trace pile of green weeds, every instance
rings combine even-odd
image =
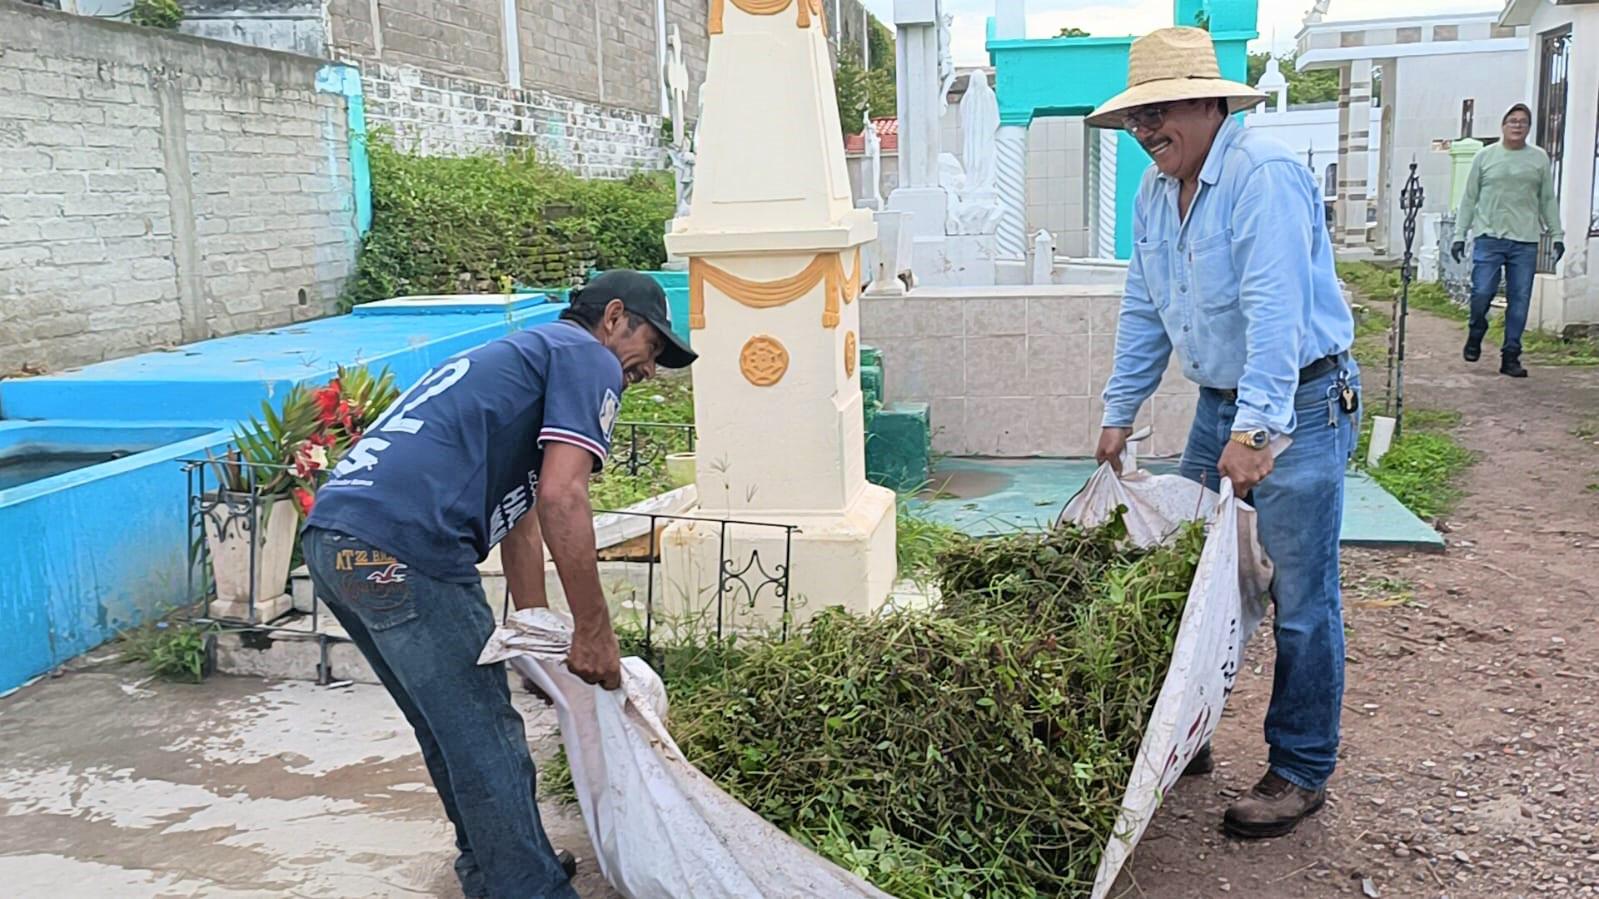
[[[830,609],[787,642],[744,642],[736,654],[674,695],[669,728],[690,761],[746,805],[822,854],[898,897],[1029,897],[1086,894],[1113,826],[1150,711],[1162,683],[1204,538],[1201,525],[1190,526],[1169,546],[1145,552],[1128,546],[1118,522],[1094,531],[1066,527],[1049,534],[957,543],[937,563],[942,599],[936,608],[861,617]]]

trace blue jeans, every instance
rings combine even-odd
[[[1276,459],[1273,470],[1247,497],[1256,510],[1259,539],[1275,567],[1271,590],[1275,610],[1273,631],[1277,652],[1274,683],[1264,727],[1271,769],[1292,783],[1310,790],[1322,788],[1334,770],[1339,742],[1345,656],[1340,587],[1339,548],[1345,468],[1356,444],[1358,415],[1345,414],[1334,402],[1340,372],[1333,372],[1299,386],[1295,399],[1297,422],[1291,446]],[[1216,489],[1220,483],[1219,461],[1229,439],[1237,407],[1228,393],[1202,388],[1188,443],[1179,468],[1182,475]],[[1346,364],[1351,386],[1359,390],[1358,366],[1350,359]]]
[[[1507,300],[1505,319],[1505,335],[1501,350],[1506,357],[1518,358],[1522,350],[1521,341],[1527,320],[1536,267],[1538,244],[1479,235],[1473,242],[1469,334],[1478,342],[1489,329],[1488,315],[1492,301],[1500,286],[1501,270],[1504,275]]]
[[[456,872],[465,896],[513,899],[577,899],[542,827],[534,793],[534,773],[521,716],[512,704],[504,664],[480,666],[476,662],[495,625],[480,584],[449,583],[429,578],[375,547],[341,532],[308,528],[300,542],[316,591],[361,651],[413,729],[435,788],[456,831]]]

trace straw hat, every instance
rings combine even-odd
[[[1124,114],[1131,109],[1149,104],[1208,98],[1227,98],[1232,113],[1249,109],[1266,99],[1264,94],[1245,84],[1221,78],[1215,50],[1209,32],[1193,27],[1170,27],[1154,31],[1132,42],[1129,60],[1128,89],[1100,105],[1085,121],[1091,127],[1120,129]]]

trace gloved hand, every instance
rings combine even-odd
[[[1561,260],[1566,250],[1565,244],[1561,241],[1554,241],[1553,246],[1554,257],[1553,261],[1557,263]]]
[[[1456,241],[1451,244],[1450,252],[1452,259],[1457,263],[1462,263],[1465,251],[1465,245],[1464,241]]]

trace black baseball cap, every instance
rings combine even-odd
[[[663,336],[662,349],[656,360],[661,367],[671,369],[687,368],[698,356],[673,329],[665,292],[658,282],[648,276],[632,270],[620,269],[603,273],[570,294],[570,303],[573,307],[604,306],[615,300],[620,300],[625,310],[646,320]]]

